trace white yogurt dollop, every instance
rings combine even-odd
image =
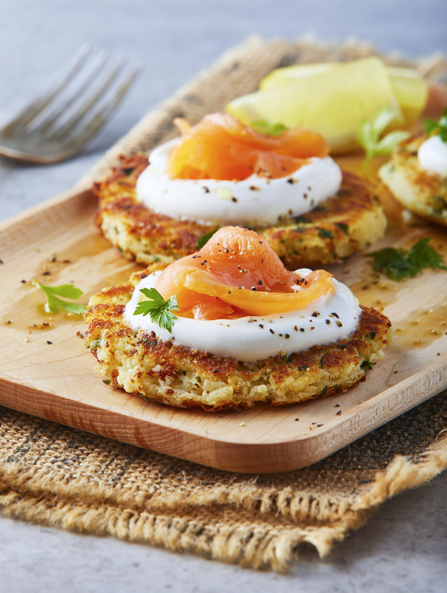
[[[421,168],[429,172],[437,174],[441,176],[447,176],[447,144],[442,141],[439,135],[436,135],[429,138],[420,145],[418,152],[418,159]]]
[[[150,156],[150,165],[142,172],[137,182],[137,197],[155,212],[175,218],[193,220],[203,223],[264,225],[275,224],[281,216],[297,216],[309,211],[321,202],[336,194],[340,188],[342,176],[340,168],[330,157],[322,158],[312,157],[308,163],[289,176],[275,179],[269,179],[255,175],[241,181],[170,179],[166,173],[169,152],[179,140],[175,139],[155,149]]]
[[[142,280],[135,289],[131,301],[126,305],[124,317],[134,330],[154,331],[157,337],[192,349],[196,349],[218,355],[230,356],[244,362],[260,360],[269,357],[303,351],[316,345],[328,344],[348,336],[356,329],[361,312],[358,301],[350,289],[336,280],[332,279],[333,290],[302,309],[278,315],[246,317],[233,320],[196,320],[178,316],[174,323],[172,334],[151,321],[150,316],[133,315],[141,294],[140,289],[154,287],[160,271]],[[312,270],[302,269],[296,272],[302,276],[307,276]]]

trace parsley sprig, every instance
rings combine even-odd
[[[75,300],[80,298],[83,294],[83,292],[72,284],[68,284],[56,286],[48,286],[40,284],[38,280],[34,280],[33,284],[44,292],[47,300],[45,307],[46,312],[55,314],[62,310],[79,315],[83,314],[88,308],[84,305],[66,301],[57,297],[62,297]]]
[[[144,294],[148,300],[146,300],[139,302],[134,312],[134,315],[141,315],[145,316],[149,314],[152,322],[157,323],[161,328],[165,329],[171,334],[174,323],[174,321],[178,318],[171,312],[179,309],[176,294],[166,301],[159,292],[154,288],[148,289],[144,288],[139,291]]]
[[[373,122],[366,121],[361,128],[358,135],[358,140],[365,151],[367,160],[379,155],[383,155],[390,154],[399,143],[409,137],[409,132],[403,131],[394,131],[381,138],[382,134],[387,126],[395,118],[395,112],[390,108],[386,108],[380,111]]]
[[[429,119],[424,120],[424,124],[425,130],[429,135],[432,135],[438,133],[441,139],[445,143],[447,143],[447,107],[443,113],[438,123],[435,120]]]
[[[272,123],[262,119],[260,120],[250,121],[250,126],[256,131],[261,133],[275,137],[279,136],[281,134],[289,128],[280,123]]]
[[[219,230],[217,226],[216,228],[201,236],[198,240],[196,245],[196,249],[197,251],[201,249],[209,240],[218,230]]]
[[[447,270],[447,266],[444,263],[440,255],[429,244],[432,238],[423,238],[413,245],[408,251],[404,249],[396,249],[390,247],[367,254],[365,254],[373,259],[372,264],[373,269],[383,273],[390,278],[396,280],[401,280],[405,278],[416,276],[418,272],[425,268],[430,268]]]

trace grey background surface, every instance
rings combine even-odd
[[[413,58],[441,51],[447,53],[447,2],[443,0],[378,0],[366,3],[360,0],[188,0],[76,0],[0,0],[0,126],[7,121],[84,42],[147,61],[144,73],[113,119],[81,155],[66,163],[41,168],[0,160],[0,221],[69,188],[96,162],[101,155],[148,111],[204,68],[209,67],[222,52],[252,34],[293,39],[311,31],[320,39],[339,41],[351,36],[373,42],[380,51],[397,50]],[[224,592],[239,588],[248,593],[260,591],[356,592],[360,591],[439,592],[446,591],[447,529],[447,472],[428,485],[387,502],[367,525],[335,548],[332,554],[322,562],[311,548],[302,550],[302,560],[288,576],[260,573],[118,541],[78,535],[13,521],[0,515],[0,592],[103,592],[134,591]]]

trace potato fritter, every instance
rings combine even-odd
[[[418,159],[418,148],[428,137],[425,133],[420,133],[401,143],[393,153],[389,162],[382,166],[379,172],[380,179],[387,185],[394,196],[404,207],[416,215],[447,227],[447,182],[438,175],[424,170],[420,167]]]
[[[352,254],[368,247],[383,236],[387,222],[378,198],[373,193],[371,184],[353,173],[344,171],[341,187],[337,195],[326,200],[309,212],[293,219],[286,219],[283,224],[258,231],[265,236],[271,246],[290,270],[305,266],[313,268],[322,264],[334,263],[347,258]]]
[[[368,247],[383,235],[386,225],[386,218],[369,182],[349,172],[344,172],[342,186],[337,195],[328,199],[304,215],[293,217],[283,217],[276,226],[253,229],[264,235],[289,269],[296,269],[303,266],[314,267],[339,261],[358,251]],[[123,157],[121,167],[113,169],[108,177],[94,186],[99,200],[97,223],[106,238],[127,257],[150,266],[152,270],[161,269],[171,262],[194,252],[199,238],[210,231],[214,226],[176,219],[154,212],[138,200],[136,193],[136,180],[148,163],[145,155],[139,154],[129,158]]]
[[[148,269],[132,276],[128,283],[106,289],[91,298],[85,318],[88,325],[87,345],[98,360],[97,371],[116,387],[145,398],[178,407],[199,407],[211,411],[249,408],[257,402],[270,402],[273,406],[300,402],[347,391],[365,378],[366,374],[383,355],[382,349],[387,344],[387,333],[392,323],[384,316],[373,308],[363,308],[357,329],[348,337],[327,345],[315,346],[302,352],[246,363],[227,356],[219,356],[160,340],[154,332],[134,331],[123,317],[123,311],[139,281],[150,273]]]

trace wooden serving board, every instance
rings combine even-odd
[[[331,268],[336,277],[350,285],[362,304],[384,308],[395,328],[394,343],[386,348],[386,357],[369,373],[366,381],[345,394],[282,408],[260,405],[243,412],[209,413],[198,410],[183,410],[152,403],[105,385],[94,371],[95,361],[80,335],[86,330],[83,320],[76,316],[46,314],[43,307],[44,295],[30,283],[35,278],[46,284],[74,283],[85,291],[83,301],[102,288],[125,281],[138,266],[126,260],[102,238],[93,222],[96,203],[90,190],[64,194],[0,225],[1,291],[0,326],[0,404],[63,424],[220,469],[256,473],[286,471],[312,464],[434,395],[447,387],[447,272],[427,270],[415,278],[398,283],[373,274],[368,259],[359,254]],[[416,226],[406,224],[396,203],[389,195],[384,205],[391,223],[387,234],[374,248],[391,245],[408,247],[421,237],[431,236],[434,245],[447,262],[447,229],[421,223]],[[340,159],[343,166],[359,170],[361,157]],[[361,171],[374,176],[375,167]]]

